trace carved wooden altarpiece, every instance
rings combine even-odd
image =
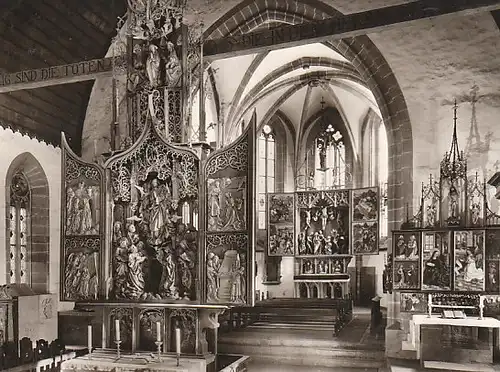
[[[203,90],[203,81],[195,71],[194,66],[203,65],[200,38],[201,30],[188,29],[183,20],[185,2],[174,0],[129,0],[127,16],[119,19],[117,27],[118,34],[113,41],[113,122],[111,128],[111,150],[95,163],[86,162],[73,153],[63,135],[62,144],[62,184],[61,259],[64,263],[61,275],[61,301],[75,301],[80,311],[93,313],[92,324],[99,325],[103,348],[114,348],[118,323],[122,351],[156,351],[157,325],[159,321],[163,353],[175,352],[176,328],[181,329],[181,353],[202,356],[216,352],[218,315],[228,308],[225,304],[251,304],[253,300],[254,220],[255,116],[248,130],[235,143],[215,153],[206,160],[205,128],[200,123],[198,129],[193,127],[188,113],[192,106],[194,91]],[[127,72],[126,99],[122,105],[117,104],[116,76]],[[207,278],[215,276],[218,287],[215,298],[207,294]],[[209,261],[216,255],[221,261],[216,273],[209,272]],[[126,105],[126,115],[118,115],[119,109]],[[219,188],[221,194],[214,196],[214,188]],[[125,60],[115,56],[126,54]],[[200,113],[205,111],[200,102]]]
[[[255,113],[246,131],[232,144],[220,150],[216,151],[207,159],[204,169],[204,180],[206,203],[203,225],[206,229],[204,242],[206,253],[205,298],[207,303],[236,304],[254,304],[253,288],[254,274],[255,205],[255,132],[256,118]]]

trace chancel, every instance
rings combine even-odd
[[[500,147],[496,133],[500,111],[499,96],[500,0],[435,1],[259,0],[129,0],[65,2],[60,0],[17,1],[1,3],[0,38],[5,50],[0,59],[0,212],[0,317],[0,370],[122,371],[257,372],[286,371],[493,371],[500,370]]]

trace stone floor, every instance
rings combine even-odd
[[[248,372],[305,372],[305,366],[281,365],[277,365],[255,362],[251,362],[248,367]],[[364,369],[354,368],[332,367],[307,367],[307,372],[375,372],[380,371],[377,369]]]
[[[237,344],[258,345],[276,350],[285,347],[280,352],[303,354],[303,349],[310,349],[310,355],[302,360],[296,360],[292,357],[261,349],[262,355],[257,349],[247,353],[242,350],[238,350],[237,354],[250,355],[249,372],[380,372],[384,371],[369,363],[362,363],[355,368],[355,363],[359,363],[358,357],[364,358],[364,355],[373,352],[383,351],[385,342],[370,335],[369,329],[369,322],[370,314],[368,309],[355,309],[353,321],[336,337],[332,337],[332,330],[314,328],[309,330],[280,327],[269,329],[251,326],[246,329],[227,335],[222,336],[223,340],[235,348]],[[329,363],[317,362],[316,358],[333,358],[337,361],[339,357],[347,362],[334,362],[328,368]],[[355,350],[363,355],[346,357],[341,350]],[[331,354],[322,352],[320,350],[332,350]],[[349,357],[357,360],[350,359],[354,365],[350,367]],[[313,365],[305,361],[312,358]],[[338,355],[333,350],[339,350]]]

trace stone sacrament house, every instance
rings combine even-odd
[[[499,118],[500,1],[447,1],[270,1],[128,0],[72,2],[42,0],[1,4],[0,114],[1,194],[0,245],[0,325],[1,361],[17,354],[13,366],[51,355],[42,338],[58,353],[62,342],[67,346],[62,369],[112,368],[205,371],[313,368],[384,370],[439,368],[455,370],[493,370],[498,358],[500,276],[499,203],[496,197],[499,145],[495,126]],[[84,356],[89,345],[94,353]]]

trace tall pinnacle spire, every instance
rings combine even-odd
[[[457,132],[457,110],[458,108],[456,98],[454,105],[453,131],[452,140],[451,144],[450,151],[445,154],[444,158],[441,163],[441,177],[453,179],[465,176],[466,172],[466,161],[463,152],[460,151],[458,143]]]

